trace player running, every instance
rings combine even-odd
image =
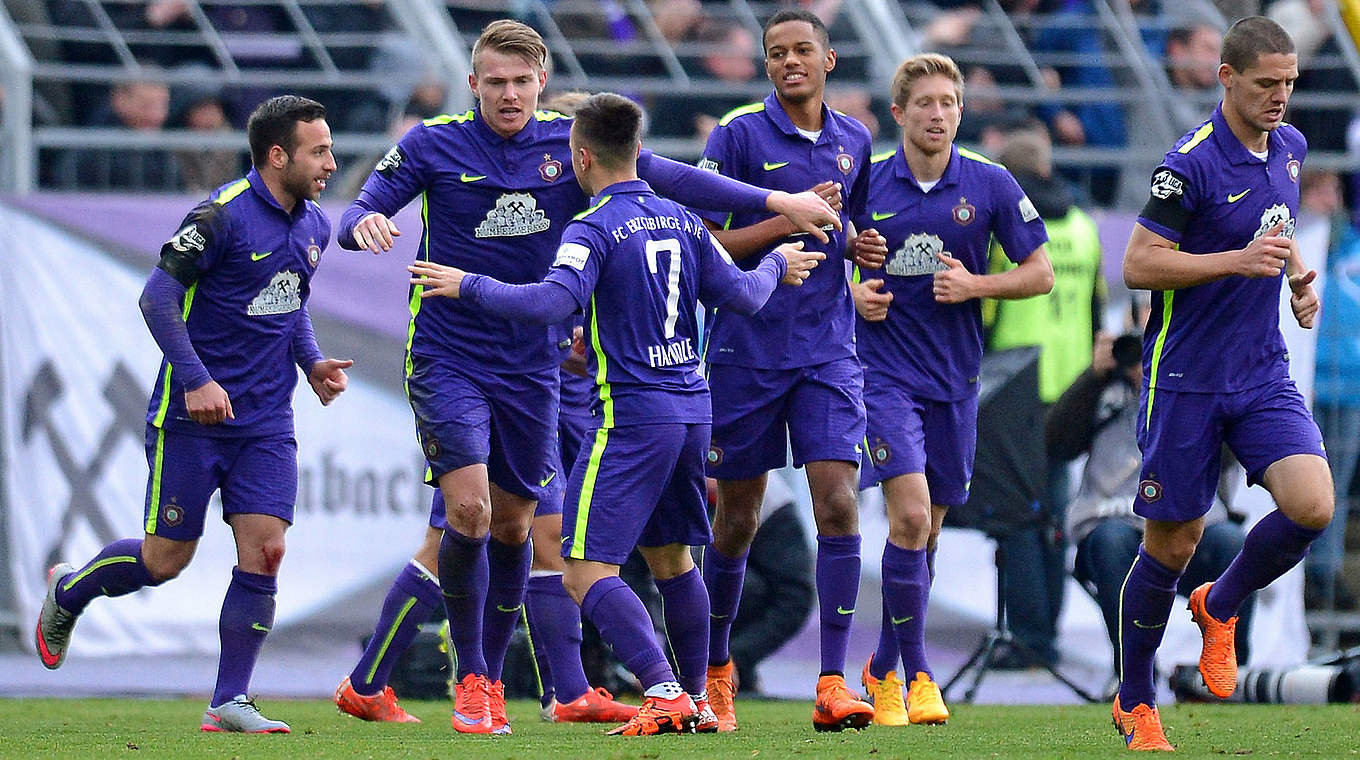
[[[867,207],[853,220],[860,228],[874,223],[892,251],[878,278],[858,286],[861,312],[856,331],[858,352],[865,369],[865,402],[868,415],[866,456],[860,485],[882,484],[890,529],[882,557],[883,626],[878,649],[864,666],[861,679],[874,704],[877,724],[944,723],[950,716],[925,657],[925,621],[931,581],[928,554],[934,549],[947,508],[966,503],[976,444],[979,373],[983,348],[981,298],[1013,299],[1048,293],[1054,278],[1045,248],[1047,233],[1037,210],[1005,168],[953,144],[962,115],[963,77],[950,57],[926,53],[904,60],[893,78],[891,111],[903,134],[897,150],[872,157]],[[988,248],[994,236],[1016,268],[988,275]],[[900,654],[903,672],[912,676],[905,705],[896,671]]]
[[[1218,480],[1220,448],[1225,442],[1247,471],[1249,483],[1263,484],[1278,505],[1249,531],[1240,552],[1219,578],[1192,591],[1189,608],[1204,637],[1199,669],[1210,692],[1223,699],[1238,685],[1234,638],[1237,612],[1244,599],[1296,565],[1333,516],[1333,485],[1319,430],[1289,374],[1287,350],[1278,326],[1281,280],[1291,288],[1290,308],[1301,327],[1312,328],[1319,303],[1293,238],[1299,198],[1299,175],[1308,146],[1302,134],[1282,119],[1299,72],[1291,37],[1274,21],[1258,16],[1237,21],[1223,37],[1218,75],[1225,94],[1209,120],[1181,138],[1153,173],[1150,196],[1130,236],[1123,267],[1127,286],[1152,290],[1152,313],[1146,327],[1143,350],[1144,384],[1138,434],[1144,462],[1133,510],[1147,521],[1144,540],[1126,578],[1120,600],[1121,682],[1113,707],[1114,722],[1129,749],[1170,751],[1155,703],[1154,661],[1181,575],[1196,549]]]
[[[292,402],[299,367],[324,406],[346,389],[348,360],[325,359],[317,346],[306,305],[312,279],[330,235],[330,223],[315,201],[336,168],[323,105],[294,95],[267,100],[252,113],[247,128],[254,168],[244,178],[223,186],[186,216],[178,233],[162,247],[160,261],[148,279],[140,303],[147,325],[164,355],[147,416],[146,452],[150,470],[145,507],[145,537],[112,542],[79,570],[64,562],[52,568],[36,631],[37,652],[48,669],[61,667],[75,622],[88,603],[99,596],[120,596],[173,579],[190,563],[204,528],[208,501],[214,491],[221,491],[223,518],[233,530],[238,556],[221,610],[221,648],[216,685],[200,727],[209,732],[289,733],[288,724],[263,717],[247,691],[258,653],[274,621],[276,579],[284,552],[284,533],[292,522],[298,481]]]

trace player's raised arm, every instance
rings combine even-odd
[[[342,214],[336,233],[337,244],[348,250],[367,250],[375,254],[390,250],[401,232],[390,218],[420,193],[426,184],[419,158],[426,152],[420,148],[425,139],[426,124],[418,124],[406,133],[402,138],[378,163],[364,184],[358,196]]]

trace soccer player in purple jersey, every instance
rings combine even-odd
[[[266,100],[250,117],[247,129],[254,168],[244,178],[223,186],[186,216],[178,231],[166,244],[139,301],[148,326],[164,355],[147,416],[146,450],[150,471],[145,508],[145,537],[112,542],[80,569],[63,562],[52,569],[36,632],[37,649],[46,668],[61,666],[77,616],[97,597],[123,595],[173,579],[189,564],[203,530],[210,495],[221,490],[224,518],[234,533],[238,557],[223,604],[219,626],[221,646],[216,687],[200,727],[207,732],[289,733],[288,724],[263,717],[247,693],[259,649],[273,624],[277,573],[284,553],[284,533],[293,518],[298,476],[291,401],[299,367],[324,406],[346,389],[348,360],[325,359],[317,346],[306,305],[310,282],[330,234],[330,223],[315,201],[336,168],[323,105],[295,95]]]
[[[704,577],[713,603],[709,689],[723,731],[737,730],[729,646],[731,622],[738,610],[747,554],[756,530],[768,470],[784,466],[790,442],[795,466],[806,466],[818,534],[816,581],[821,612],[821,668],[812,723],[819,731],[863,726],[872,719],[873,708],[846,687],[843,674],[849,632],[857,594],[860,568],[856,492],[857,467],[864,430],[861,369],[854,350],[854,309],[841,266],[828,266],[815,271],[801,292],[778,288],[766,307],[752,317],[720,310],[710,316],[704,355],[713,392],[714,426],[707,473],[718,480],[718,500],[713,523],[714,540],[704,553]],[[871,139],[864,125],[827,107],[823,101],[826,78],[837,61],[822,20],[810,12],[793,10],[777,12],[766,24],[763,40],[767,75],[775,89],[763,101],[730,111],[710,135],[700,166],[741,180],[793,190],[833,181],[848,189],[846,217],[864,206]],[[765,251],[790,233],[781,219],[769,220],[767,214],[737,213],[707,217],[711,229],[744,268],[755,263],[745,257]],[[841,262],[846,252],[847,232],[808,245]]]
[[[926,660],[924,634],[931,577],[927,554],[934,549],[947,508],[966,503],[976,444],[978,381],[983,346],[981,308],[982,298],[1017,299],[1050,292],[1054,278],[1045,247],[1047,233],[1037,210],[1005,168],[953,144],[963,112],[963,76],[949,57],[927,52],[901,63],[891,84],[892,113],[903,134],[897,150],[872,157],[867,208],[852,220],[861,228],[873,222],[892,250],[877,280],[857,286],[884,300],[876,310],[864,309],[856,325],[857,349],[865,368],[865,400],[868,420],[862,486],[882,483],[890,530],[882,555],[883,623],[879,646],[862,670],[862,680],[874,703],[876,724],[945,723],[949,714]],[[1004,273],[988,274],[988,250],[993,236],[1016,267]],[[896,669],[900,654],[903,672],[912,676],[905,706]]]
[[[557,365],[563,360],[562,330],[489,316],[454,300],[422,301],[419,286],[413,287],[405,379],[432,485],[437,483],[449,508],[443,520],[434,514],[415,558],[394,583],[376,628],[375,641],[337,695],[338,703],[351,688],[358,696],[381,696],[391,662],[405,647],[441,592],[459,662],[452,726],[463,733],[509,733],[499,672],[525,596],[530,563],[529,531],[536,501],[557,476],[550,459],[557,414]],[[357,199],[342,216],[337,240],[344,248],[388,251],[398,230],[388,217],[420,195],[424,220],[420,260],[452,264],[514,283],[538,282],[548,270],[564,224],[587,203],[572,177],[568,143],[569,117],[535,109],[546,80],[547,49],[538,33],[522,23],[502,19],[488,25],[473,48],[470,86],[479,103],[471,112],[434,118],[410,130],[376,167]],[[711,174],[646,153],[638,160],[641,173],[664,191],[701,205],[785,212],[817,236],[826,237],[817,225],[836,220],[825,202],[811,193],[796,195],[714,180]]]
[[[1299,203],[1298,177],[1308,147],[1302,133],[1282,120],[1299,71],[1291,38],[1273,20],[1251,16],[1235,23],[1224,36],[1218,77],[1225,94],[1210,119],[1181,138],[1153,173],[1150,196],[1130,236],[1123,264],[1127,286],[1152,290],[1153,306],[1144,337],[1144,384],[1138,432],[1143,461],[1134,511],[1147,520],[1144,540],[1126,578],[1120,600],[1121,682],[1112,710],[1115,724],[1130,750],[1170,750],[1155,704],[1153,664],[1181,575],[1195,551],[1217,483],[1221,445],[1225,442],[1247,470],[1249,482],[1264,485],[1278,505],[1249,531],[1240,552],[1217,580],[1199,587],[1190,595],[1190,613],[1204,635],[1199,669],[1210,692],[1225,699],[1238,685],[1234,638],[1237,611],[1245,598],[1297,565],[1331,518],[1335,494],[1319,431],[1288,372],[1288,353],[1278,326],[1281,279],[1291,288],[1290,308],[1301,327],[1311,328],[1319,303],[1292,237]]]
[[[636,717],[610,733],[636,735],[717,729],[717,721],[705,704],[708,595],[688,548],[709,541],[702,462],[709,443],[710,406],[707,385],[698,371],[696,301],[749,314],[763,306],[779,281],[800,285],[825,254],[787,245],[764,257],[754,273],[737,269],[698,218],[679,205],[656,196],[636,172],[642,111],[622,96],[606,93],[590,97],[579,109],[569,136],[576,178],[593,202],[565,229],[555,262],[544,282],[516,286],[425,260],[409,267],[424,297],[444,295],[462,299],[475,309],[524,320],[551,322],[583,309],[588,330],[589,371],[598,385],[592,411],[599,421],[590,450],[579,454],[567,491],[563,553],[568,561],[563,583],[620,658],[643,683],[645,700]],[[664,600],[667,631],[680,670],[678,680],[656,639],[646,609],[617,573],[634,545],[644,553]]]

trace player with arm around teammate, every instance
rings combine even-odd
[[[1298,563],[1331,519],[1334,493],[1319,430],[1288,372],[1288,352],[1278,326],[1281,280],[1291,289],[1290,308],[1301,327],[1312,328],[1319,302],[1292,237],[1299,203],[1298,178],[1308,145],[1302,134],[1282,119],[1299,72],[1292,39],[1277,23],[1260,16],[1237,21],[1224,36],[1218,73],[1224,98],[1207,121],[1181,138],[1153,174],[1149,199],[1131,233],[1122,265],[1127,286],[1152,290],[1152,312],[1142,341],[1144,375],[1138,433],[1143,459],[1134,511],[1146,520],[1143,542],[1125,580],[1120,612],[1121,682],[1113,708],[1114,723],[1130,750],[1170,750],[1155,703],[1153,665],[1180,578],[1199,543],[1218,479],[1220,452],[1225,443],[1246,469],[1249,483],[1263,484],[1278,505],[1249,530],[1241,550],[1218,579],[1194,589],[1188,606],[1204,637],[1199,669],[1210,692],[1226,699],[1238,685],[1234,639],[1238,608],[1251,592],[1263,588]]]
[[[558,410],[558,366],[566,355],[558,326],[527,324],[483,313],[452,299],[421,300],[418,284],[413,287],[405,376],[419,439],[429,467],[427,482],[441,489],[445,513],[433,511],[421,546],[392,586],[370,647],[336,695],[336,702],[349,702],[350,692],[391,715],[400,715],[384,684],[391,663],[412,640],[420,621],[442,597],[458,662],[452,728],[463,733],[509,733],[500,670],[527,591],[531,554],[528,537],[537,501],[557,478],[552,450]],[[538,282],[548,272],[564,225],[588,203],[573,178],[567,138],[571,118],[536,108],[546,80],[547,47],[538,33],[523,23],[501,19],[488,25],[473,47],[469,83],[478,105],[466,113],[436,117],[412,128],[380,162],[353,204],[343,214],[336,239],[342,247],[380,252],[390,249],[398,230],[389,217],[420,196],[424,226],[419,259],[456,266],[512,283]],[[720,178],[646,152],[639,161],[640,174],[674,197],[702,205],[787,212],[816,235],[826,236],[817,226],[836,219],[825,202],[814,195],[772,192]],[[395,600],[416,599],[405,616]]]
[[[709,440],[710,405],[706,383],[698,371],[696,301],[749,313],[761,308],[779,281],[800,284],[824,254],[788,245],[764,258],[754,273],[736,269],[696,216],[655,194],[635,173],[642,111],[623,97],[607,93],[592,96],[578,111],[571,133],[572,158],[580,185],[593,195],[591,207],[566,228],[554,265],[543,283],[515,286],[431,262],[418,262],[410,268],[427,296],[457,297],[478,309],[535,322],[559,320],[579,309],[585,312],[589,373],[597,383],[593,410],[599,423],[579,456],[568,487],[564,517],[565,587],[646,690],[638,715],[612,733],[631,735],[718,728],[705,703],[709,599],[687,548],[709,541],[702,462]],[[645,608],[617,571],[635,545],[649,563],[665,602],[667,631],[680,669],[679,680],[665,658]]]
[[[924,622],[932,577],[930,560],[947,508],[966,503],[976,444],[978,381],[983,346],[981,308],[982,298],[1017,299],[1050,292],[1054,278],[1045,247],[1047,233],[1035,207],[1005,168],[953,144],[962,115],[963,77],[949,57],[928,52],[902,62],[892,82],[892,113],[903,134],[898,149],[872,158],[867,208],[854,221],[865,228],[871,222],[886,239],[890,253],[871,295],[886,299],[857,319],[857,351],[865,367],[866,449],[860,485],[882,484],[890,529],[882,557],[883,623],[879,646],[862,670],[863,685],[874,700],[876,724],[945,723],[949,714],[925,657]],[[988,275],[988,250],[994,236],[1016,268]],[[903,671],[911,677],[905,706],[896,669],[900,654]]]
[[[323,105],[295,95],[266,100],[251,116],[247,128],[254,168],[244,178],[223,186],[186,216],[178,233],[166,243],[139,301],[150,330],[165,355],[147,413],[148,482],[143,539],[116,540],[80,569],[62,562],[52,569],[35,636],[42,663],[52,670],[62,665],[75,621],[90,601],[101,596],[120,596],[173,579],[190,563],[203,529],[210,495],[221,491],[224,520],[233,528],[238,557],[223,603],[220,622],[221,648],[216,687],[200,727],[206,732],[289,733],[288,724],[263,717],[247,693],[259,649],[273,624],[277,573],[284,553],[284,533],[292,520],[297,487],[296,443],[293,432],[292,397],[299,367],[324,406],[346,389],[349,361],[325,359],[317,346],[306,305],[311,280],[330,235],[330,223],[315,201],[336,168]]]

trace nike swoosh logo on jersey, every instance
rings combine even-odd
[[[1251,191],[1251,187],[1237,194],[1229,194],[1227,197],[1229,203],[1235,203]]]
[[[466,173],[460,173],[460,181],[467,183],[475,182],[486,178],[486,175],[470,175]]]
[[[841,606],[837,606],[837,613],[843,615],[849,615],[855,613],[855,608],[846,609]]]
[[[259,261],[272,255],[273,251],[267,251],[262,253],[256,252],[251,253],[251,261]]]
[[[915,618],[910,615],[900,618],[892,617],[891,621],[893,625],[903,624],[908,622]]]
[[[553,471],[545,478],[540,481],[540,487],[546,487],[555,477],[557,473]]]
[[[764,162],[763,167],[765,171],[773,171],[788,165],[790,162],[784,161],[786,162]]]
[[[880,221],[895,216],[898,212],[874,212],[870,214],[873,221]]]

